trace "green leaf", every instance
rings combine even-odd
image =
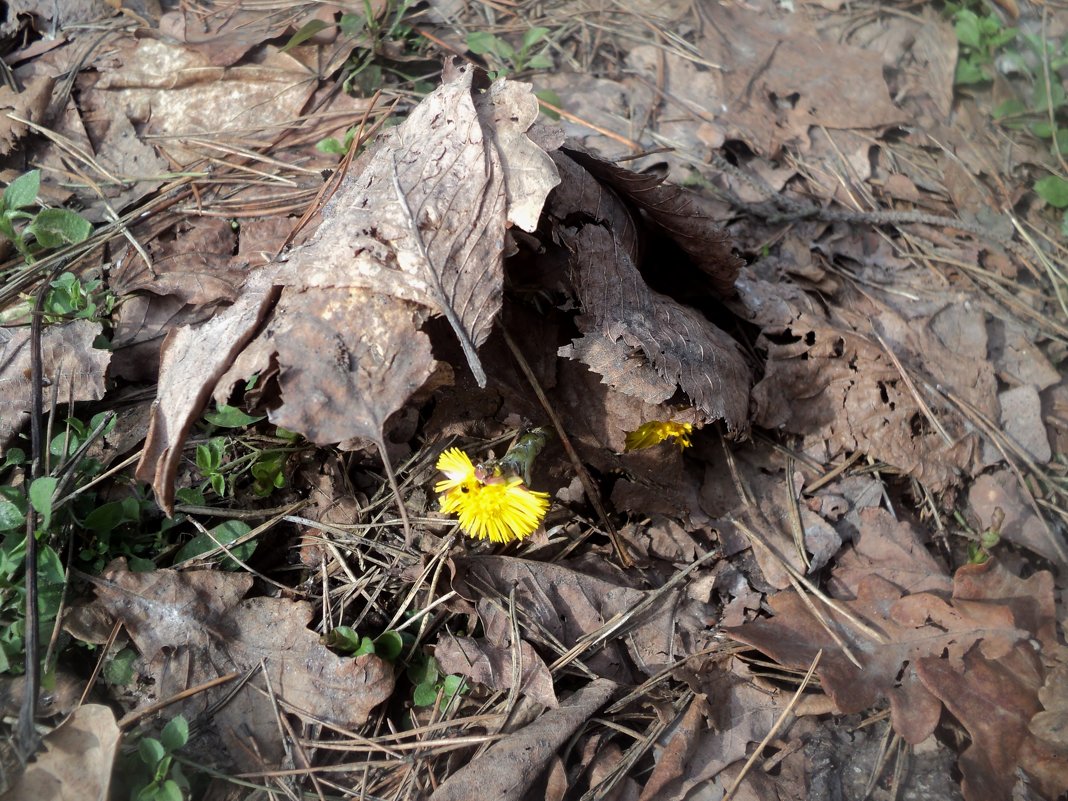
[[[954,83],[958,85],[969,85],[982,83],[990,79],[980,63],[971,59],[962,58],[958,60],[954,79]]]
[[[365,15],[349,13],[341,16],[339,23],[339,27],[343,35],[351,37],[360,34],[366,26],[367,19]]]
[[[132,682],[134,674],[134,664],[137,658],[136,652],[129,648],[123,648],[109,660],[105,662],[102,673],[106,683],[116,687],[125,687]]]
[[[955,16],[955,23],[954,28],[958,41],[966,47],[978,50],[981,46],[981,35],[979,19],[975,12],[963,8]]]
[[[4,190],[2,198],[2,205],[4,209],[14,210],[31,206],[35,204],[40,185],[40,170],[32,170],[12,181]]]
[[[92,232],[92,226],[89,221],[66,209],[44,209],[36,215],[33,221],[26,229],[27,234],[32,233],[39,244],[46,249],[58,248],[64,245],[80,243],[86,240]]]
[[[356,657],[364,655],[372,655],[376,653],[375,642],[369,637],[365,636],[361,638],[359,645],[352,654],[352,656]]]
[[[183,801],[183,794],[178,784],[171,779],[167,779],[160,787],[156,795],[157,801]]]
[[[31,505],[42,516],[41,529],[48,529],[51,521],[53,498],[58,481],[56,477],[41,477],[36,479],[31,483],[28,494]]]
[[[143,763],[151,768],[155,768],[158,764],[166,755],[166,751],[163,745],[159,740],[149,737],[145,737],[138,743],[138,753]]]
[[[562,108],[562,101],[558,94],[551,90],[540,90],[534,93],[537,98],[558,108]],[[557,120],[561,117],[558,113],[546,107],[542,106],[541,113],[553,120]]]
[[[210,476],[209,484],[214,492],[220,497],[225,497],[226,491],[226,481],[224,476],[219,473],[215,473]]]
[[[48,545],[42,545],[38,557],[38,570],[39,582],[42,587],[51,586],[62,586],[66,583],[65,571],[62,561],[55,549]]]
[[[228,546],[234,541],[248,533],[251,529],[247,523],[239,520],[228,520],[209,530],[215,539],[205,534],[199,534],[183,546],[175,556],[175,562],[179,563],[188,560],[217,548],[216,540],[221,543]],[[256,539],[234,547],[230,550],[236,558],[245,561],[252,555],[258,544]],[[235,570],[240,569],[240,565],[228,556],[224,555],[220,566],[227,570]]]
[[[464,691],[466,687],[464,679],[461,675],[451,674],[445,677],[442,683],[443,695],[443,703],[448,704],[457,693]]]
[[[523,36],[521,44],[521,50],[527,51],[536,44],[547,36],[550,31],[547,27],[531,27]]]
[[[1068,180],[1061,177],[1052,175],[1044,178],[1035,183],[1033,190],[1050,205],[1059,209],[1068,208]]]
[[[473,53],[477,55],[484,55],[488,53],[496,53],[497,37],[489,33],[482,31],[471,32],[467,37],[467,48]]]
[[[540,69],[538,70],[550,69],[554,66],[553,62],[547,54],[543,53],[539,53],[531,58],[526,63],[526,67],[530,69]]]
[[[346,151],[342,144],[336,138],[328,137],[318,142],[314,148],[321,153],[341,156],[345,155]]]
[[[140,517],[135,507],[131,516],[131,507],[124,501],[113,501],[104,504],[91,511],[85,518],[84,523],[85,527],[100,535],[108,534],[121,524],[129,522],[137,522]]]
[[[13,531],[21,528],[25,526],[25,513],[14,503],[6,499],[0,499],[0,532]]]
[[[129,571],[135,573],[147,573],[152,572],[156,569],[156,565],[152,560],[141,557],[131,556],[128,560],[127,566]]]
[[[185,746],[188,741],[189,735],[189,724],[183,715],[177,715],[168,722],[161,733],[161,737],[162,743],[167,752],[172,753]]]
[[[431,706],[435,703],[437,696],[437,690],[434,684],[428,682],[417,685],[414,689],[413,694],[413,704],[418,707],[424,707]]]
[[[1006,117],[1020,116],[1028,113],[1027,105],[1018,99],[1014,98],[1006,101],[997,106],[992,113],[995,120],[1000,120]]]
[[[378,636],[374,641],[374,652],[386,661],[393,662],[399,657],[404,647],[404,643],[400,633],[390,630]]]
[[[213,425],[223,428],[241,428],[263,420],[266,416],[250,416],[240,409],[221,403],[214,412],[204,413],[204,419]]]
[[[331,25],[325,21],[320,19],[312,19],[301,27],[278,52],[284,53],[298,46],[314,36],[318,33]]]
[[[338,626],[322,636],[321,640],[323,644],[332,649],[344,654],[351,654],[357,650],[360,646],[360,637],[350,626]]]

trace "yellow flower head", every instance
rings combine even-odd
[[[532,491],[525,487],[521,478],[501,476],[494,472],[477,471],[469,457],[456,447],[443,452],[436,465],[447,477],[435,485],[442,513],[457,513],[461,529],[470,537],[504,543],[525,538],[537,529],[549,508],[549,497],[547,493]]]
[[[693,424],[668,421],[650,421],[639,426],[636,430],[627,433],[625,443],[625,450],[629,451],[652,447],[668,439],[674,439],[681,448],[691,447],[691,442],[689,437],[693,430]]]

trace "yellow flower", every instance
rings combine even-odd
[[[525,487],[521,478],[492,474],[481,480],[469,457],[456,447],[442,453],[436,466],[448,477],[435,485],[435,490],[441,494],[439,500],[442,512],[458,515],[461,529],[470,537],[504,543],[525,538],[537,529],[549,508],[549,497],[547,493],[532,491]]]
[[[674,439],[682,449],[692,445],[689,436],[693,430],[693,424],[668,421],[651,421],[641,425],[634,431],[626,433],[625,450],[629,451],[652,447],[668,439]]]

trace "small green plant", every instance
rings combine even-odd
[[[414,637],[406,632],[388,630],[374,638],[360,635],[349,626],[338,626],[321,637],[322,643],[336,652],[351,656],[359,656],[365,654],[374,654],[389,662],[395,662],[406,647],[410,647],[414,641]]]
[[[412,702],[415,707],[425,707],[434,705],[440,692],[442,698],[441,703],[443,707],[447,707],[456,695],[467,693],[468,687],[462,676],[454,674],[442,674],[438,661],[433,657],[424,656],[420,654],[418,658],[414,658],[407,668],[407,674],[414,687]]]
[[[549,35],[550,29],[543,27],[531,27],[524,35],[518,50],[505,40],[488,32],[478,31],[470,33],[467,38],[467,48],[476,55],[490,56],[497,66],[488,73],[492,79],[529,70],[539,70],[550,69],[554,66],[546,47],[534,52],[536,46]]]
[[[99,279],[84,280],[69,272],[65,272],[52,281],[44,302],[45,321],[51,323],[63,320],[86,319],[99,321],[108,317],[114,309],[116,301],[115,295],[103,287],[103,282]]]
[[[128,767],[133,775],[129,777],[132,784],[131,801],[182,801],[190,797],[190,784],[173,755],[188,743],[189,735],[189,725],[183,716],[178,715],[166,724],[159,739],[148,737],[141,738],[137,745],[136,760]]]
[[[955,75],[955,85],[972,85],[992,80],[994,60],[997,53],[1003,46],[1016,39],[1017,29],[1004,27],[999,18],[993,14],[982,14],[964,5],[949,4],[949,8],[960,48]]]
[[[32,170],[12,181],[4,190],[0,200],[0,234],[9,239],[27,263],[33,262],[42,250],[52,250],[66,245],[80,243],[88,238],[92,230],[91,224],[74,212],[65,209],[45,208],[35,211],[27,210],[39,205],[37,199],[40,186],[40,170]]]

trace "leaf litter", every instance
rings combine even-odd
[[[117,380],[158,385],[137,473],[179,525],[188,519],[174,492],[195,473],[185,455],[208,403],[238,403],[338,455],[306,458],[285,477],[316,496],[314,507],[263,510],[300,526],[300,556],[254,557],[263,581],[218,570],[128,572],[117,565],[90,581],[98,598],[88,606],[121,623],[137,653],[132,720],[167,702],[206,724],[201,760],[258,777],[283,766],[321,792],[326,780],[354,792],[452,797],[570,795],[687,798],[700,789],[799,797],[876,796],[883,764],[958,765],[964,799],[1004,798],[1021,788],[1048,798],[1066,789],[1060,591],[1065,561],[1060,409],[1065,330],[1050,311],[1056,290],[1011,233],[1050,231],[1041,210],[1001,194],[1020,179],[999,174],[977,97],[953,91],[953,26],[935,13],[853,18],[836,4],[630,8],[547,22],[564,39],[590,23],[626,44],[595,80],[561,52],[558,73],[535,78],[564,98],[566,138],[537,120],[537,99],[521,81],[488,82],[469,64],[449,59],[442,83],[391,129],[383,106],[320,91],[359,44],[326,34],[281,52],[276,42],[318,14],[304,6],[268,15],[236,3],[168,12],[157,21],[166,38],[118,36],[114,48],[73,66],[79,90],[44,108],[41,88],[73,68],[66,42],[16,64],[26,90],[0,101],[17,113],[0,141],[50,169],[43,196],[82,203],[90,220],[116,220],[110,286],[123,295],[113,357],[84,361],[91,336],[69,352],[76,365],[52,367],[57,402],[98,400]],[[491,461],[517,429],[547,420],[546,404],[596,481],[580,488],[560,442],[548,445],[531,482],[559,499],[538,532],[502,553],[459,549],[431,494],[435,456],[451,444]],[[361,633],[405,631],[407,672],[374,654],[336,656],[307,626],[350,625]],[[402,699],[414,663],[429,656],[469,686],[426,710]],[[321,172],[338,166],[310,146],[356,123],[360,153],[320,196]],[[653,420],[697,426],[685,451],[672,442],[626,454],[627,436]],[[637,568],[618,567],[589,505],[606,501]],[[27,410],[24,366],[7,367],[6,409]],[[827,752],[870,775],[868,789],[828,770]],[[124,215],[162,188],[171,203],[139,218]],[[497,329],[510,333],[532,369],[520,371]],[[868,738],[859,716],[873,711],[886,736]],[[37,136],[51,124],[75,149]],[[816,678],[791,700],[803,672]],[[84,386],[70,378],[95,363]],[[276,568],[302,569],[302,584]],[[979,131],[965,136],[951,114]]]

